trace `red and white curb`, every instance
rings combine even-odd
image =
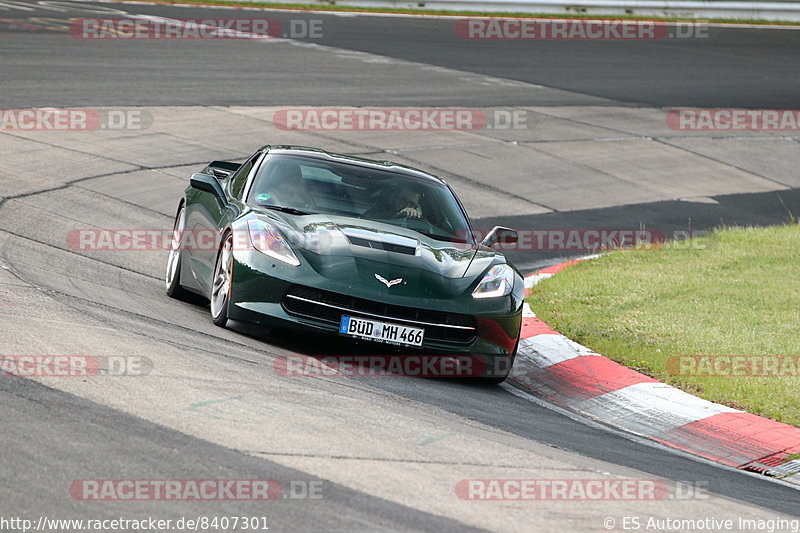
[[[623,366],[563,336],[538,319],[526,302],[519,349],[510,380],[514,384],[547,398],[553,402],[626,431],[729,466],[782,478],[800,485],[800,459],[786,461],[790,455],[800,453],[800,428],[771,420],[701,399]],[[526,296],[535,284],[592,255],[552,266],[526,277]]]

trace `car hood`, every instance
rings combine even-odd
[[[413,230],[378,222],[335,215],[319,214],[300,216],[287,216],[269,213],[270,217],[290,243],[296,254],[321,276],[351,285],[358,283],[399,296],[432,297],[451,297],[464,290],[491,265],[500,261],[502,257],[490,249],[466,244],[437,241]]]

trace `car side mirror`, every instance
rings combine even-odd
[[[514,244],[518,242],[518,233],[514,230],[510,228],[500,226],[496,226],[489,232],[481,243],[482,246],[488,247],[492,247],[498,244]]]
[[[201,173],[196,173],[191,176],[190,181],[191,187],[202,191],[212,193],[219,201],[224,201],[225,194],[218,180],[213,175]]]

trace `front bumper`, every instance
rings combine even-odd
[[[293,267],[274,260],[255,251],[236,251],[234,255],[232,286],[228,315],[231,319],[260,324],[339,335],[339,322],[342,315],[369,318],[425,328],[425,336],[422,347],[414,350],[432,354],[477,354],[511,356],[517,344],[521,326],[523,298],[522,277],[510,296],[494,299],[475,300],[469,293],[450,299],[427,299],[423,298],[381,297],[374,291],[358,285],[350,285],[323,277],[307,266]],[[390,345],[364,340],[388,349]]]

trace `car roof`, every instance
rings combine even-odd
[[[420,178],[436,182],[436,183],[445,184],[444,180],[436,176],[415,168],[389,161],[383,160],[374,160],[340,154],[326,151],[322,149],[310,147],[291,145],[266,145],[259,149],[263,152],[288,154],[291,155],[300,155],[305,157],[327,161],[334,161],[357,165],[358,166],[383,170],[391,170],[398,173],[413,177]]]

